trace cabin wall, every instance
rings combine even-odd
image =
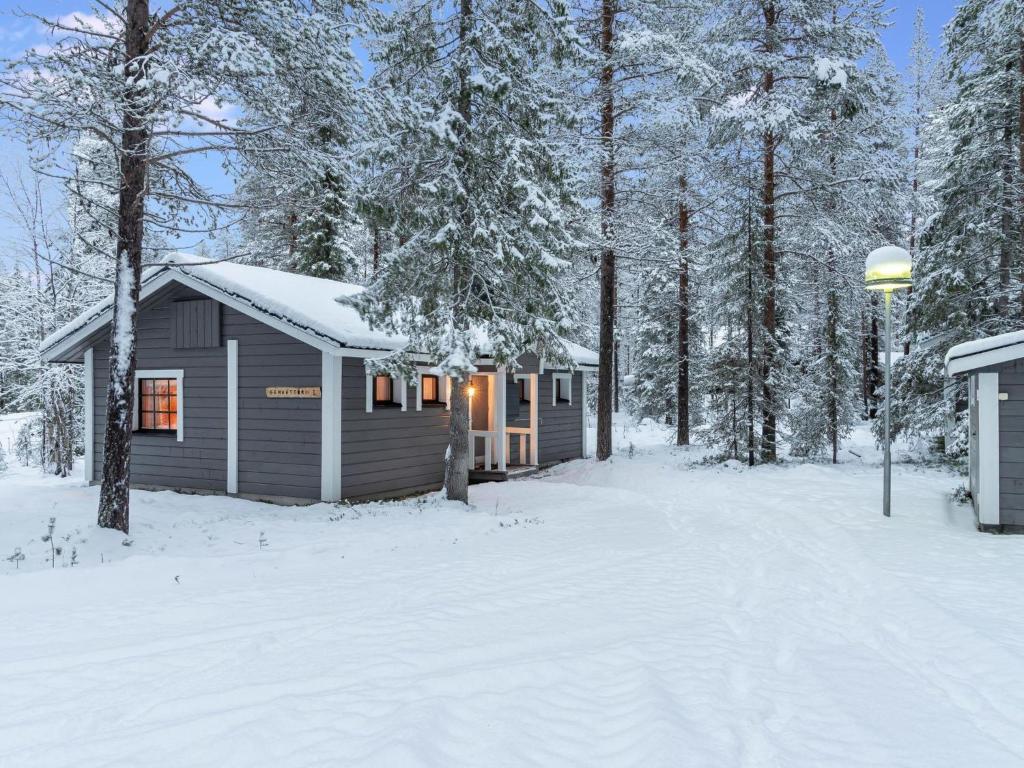
[[[221,492],[227,488],[227,364],[225,339],[237,339],[239,385],[238,492],[267,498],[320,499],[320,400],[266,399],[266,386],[321,386],[321,352],[232,308],[217,304],[221,338],[215,347],[174,348],[179,319],[175,300],[205,297],[181,285],[173,285],[149,298],[140,309],[138,325],[137,369],[183,369],[183,440],[178,442],[175,433],[160,434],[137,432],[132,436],[132,485]],[[109,326],[91,340],[94,350],[94,481],[101,480],[109,366]]]
[[[442,487],[444,478],[444,456],[448,445],[449,413],[445,406],[424,404],[421,411],[416,411],[416,389],[407,381],[407,410],[403,412],[400,407],[375,406],[371,413],[366,413],[366,373],[363,359],[345,357],[342,369],[342,497],[350,499],[369,498],[381,496],[398,496]]]
[[[538,386],[540,402],[538,410],[539,424],[539,460],[541,464],[553,463],[583,457],[582,431],[583,387],[582,373],[578,371],[572,374],[571,384],[572,394],[572,404],[562,402],[552,405],[552,393],[554,385],[554,379],[551,372],[547,371],[539,376]]]

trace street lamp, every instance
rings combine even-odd
[[[886,517],[890,517],[891,487],[891,453],[890,449],[891,437],[890,420],[891,358],[891,300],[893,291],[911,287],[912,265],[911,255],[904,249],[896,246],[884,246],[871,252],[865,260],[865,283],[868,290],[884,291],[885,300],[885,328],[886,346],[885,351],[884,468],[883,513]]]

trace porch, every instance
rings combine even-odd
[[[502,481],[532,474],[539,468],[539,454],[538,437],[539,373],[510,373],[500,366],[496,371],[474,374],[470,381],[470,482]]]

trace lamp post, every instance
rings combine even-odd
[[[886,246],[874,250],[867,257],[865,263],[865,282],[867,290],[884,291],[886,345],[885,350],[884,465],[883,500],[883,514],[887,517],[891,517],[891,439],[890,416],[891,388],[891,300],[893,291],[911,287],[912,283],[912,263],[910,254],[904,249],[896,246]]]

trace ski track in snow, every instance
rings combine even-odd
[[[880,515],[880,470],[872,464],[804,465],[747,469],[689,464],[699,454],[643,444],[635,456],[565,464],[534,479],[473,487],[474,508],[468,512],[438,501],[363,505],[330,522],[335,507],[280,508],[225,498],[133,493],[133,546],[90,526],[98,490],[20,470],[0,479],[0,556],[19,545],[29,554],[24,573],[0,572],[0,766],[1024,766],[1024,538],[977,534],[968,509],[946,501],[959,478],[942,471],[896,466],[893,519]],[[38,539],[52,513],[59,533],[77,526],[82,566],[49,570]],[[258,551],[258,532],[265,531],[270,547]]]

